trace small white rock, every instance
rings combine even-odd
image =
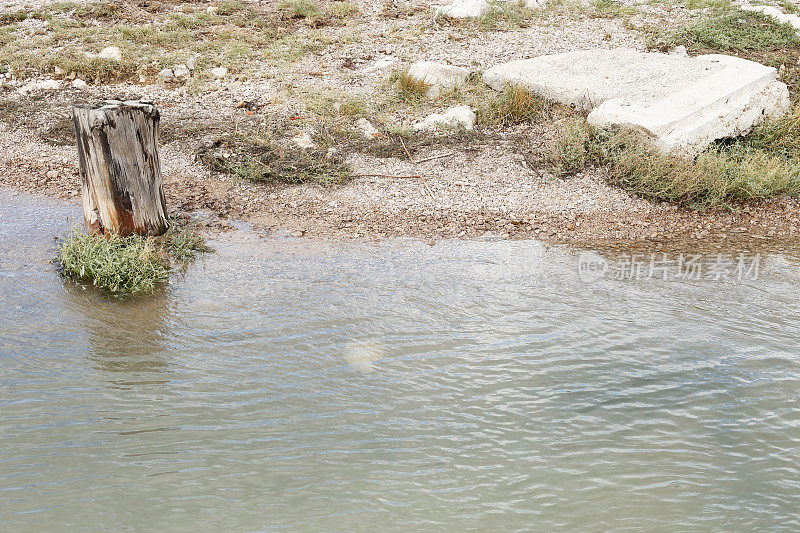
[[[450,65],[428,61],[418,61],[409,67],[408,74],[413,77],[431,85],[436,94],[443,89],[451,89],[465,85],[470,73],[469,69]]]
[[[371,64],[362,69],[362,72],[366,73],[370,73],[382,71],[387,69],[395,65],[399,62],[399,58],[392,56],[385,56],[376,60]]]
[[[211,15],[215,15],[217,14],[219,10],[218,6],[209,6],[206,10],[207,13]]]
[[[450,108],[442,114],[434,113],[421,122],[414,125],[414,129],[420,131],[436,129],[444,127],[462,127],[469,131],[473,130],[477,118],[475,112],[468,106],[464,105]]]
[[[684,45],[680,45],[676,47],[671,51],[670,50],[670,55],[672,55],[684,57],[689,57],[686,47]]]
[[[308,132],[304,132],[292,138],[295,145],[302,149],[309,149],[316,148],[316,144],[313,140]]]
[[[216,68],[212,68],[209,72],[215,79],[219,79],[223,78],[227,75],[228,71],[228,67],[217,67]]]
[[[178,78],[183,80],[191,76],[191,72],[187,65],[183,64],[177,64],[172,69],[174,77]]]
[[[88,85],[85,81],[80,79],[81,78],[76,78],[76,79],[72,81],[71,86],[76,89],[80,90],[84,90],[88,89]]]
[[[380,135],[380,131],[372,125],[370,121],[364,118],[362,118],[357,121],[355,125],[359,132],[363,137],[367,139],[371,139],[376,137]]]
[[[103,48],[100,52],[96,57],[103,59],[107,59],[119,62],[122,60],[122,53],[119,47],[113,46]]]
[[[23,94],[28,94],[35,91],[56,90],[60,88],[60,83],[56,80],[49,79],[51,80],[44,80],[35,82],[31,82],[24,85],[18,89],[18,93]]]
[[[487,0],[457,0],[451,4],[441,7],[437,11],[438,14],[454,18],[476,18],[481,16],[488,12],[491,8]]]
[[[57,65],[54,69],[54,71],[55,75],[60,76],[64,74],[65,74],[65,70],[58,66]]]
[[[187,65],[188,69],[192,71],[195,70],[196,64],[196,58],[194,57],[190,57],[186,62],[186,67]]]
[[[175,81],[175,76],[172,69],[166,68],[160,71],[157,76],[161,80],[165,82]]]

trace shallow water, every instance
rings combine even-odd
[[[417,241],[337,245],[305,239],[261,239],[252,231],[240,230],[216,240],[217,251],[156,297],[134,302],[112,301],[60,279],[51,263],[54,236],[66,234],[78,215],[74,206],[0,190],[0,531],[264,531],[461,531],[466,530],[533,531],[797,531],[800,527],[800,368],[797,333],[800,268],[791,255],[769,255],[756,281],[578,280],[576,253],[529,241],[443,242],[432,247]]]

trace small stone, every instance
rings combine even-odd
[[[58,66],[57,65],[54,69],[54,74],[57,76],[61,76],[65,74],[65,70]]]
[[[447,110],[442,114],[435,113],[429,116],[423,121],[414,125],[414,129],[418,131],[429,130],[445,127],[462,127],[469,131],[473,130],[476,120],[476,113],[468,106],[457,106]]]
[[[228,71],[228,67],[217,67],[209,70],[209,72],[215,79],[219,79],[223,78],[227,75]]]
[[[376,137],[380,136],[380,131],[372,125],[370,121],[364,118],[362,118],[357,121],[355,125],[359,132],[364,138],[368,139],[372,139]]]
[[[183,64],[177,64],[172,69],[174,77],[183,80],[191,76],[191,72],[187,65]]]
[[[166,68],[160,71],[157,76],[161,81],[168,82],[175,81],[175,76],[172,69]]]
[[[71,86],[76,89],[80,90],[84,90],[88,89],[88,84],[84,81],[78,78],[76,78],[76,79],[72,81]]]
[[[291,235],[294,237],[301,237],[303,236],[305,232],[302,230],[295,230],[291,232]]]
[[[438,14],[453,18],[476,18],[482,16],[491,10],[491,6],[487,0],[457,0],[451,4],[442,7],[437,10]]]
[[[387,69],[395,65],[400,61],[397,57],[391,56],[385,56],[376,60],[370,65],[361,70],[365,73],[369,73],[382,71]]]
[[[670,52],[670,55],[672,55],[684,57],[689,57],[686,47],[684,45],[680,45],[676,47]]]
[[[57,170],[51,170],[46,173],[46,177],[50,179],[54,179],[59,177],[60,172]]]
[[[186,61],[186,65],[188,69],[192,71],[195,70],[196,64],[196,59],[195,57],[191,57]]]
[[[147,81],[147,77],[145,74],[141,73],[138,76],[139,83],[146,83]]]
[[[122,59],[122,53],[119,47],[113,46],[103,48],[100,52],[96,57],[103,59],[114,60],[112,61],[120,62]]]
[[[408,71],[409,76],[413,77],[433,86],[431,90],[436,89],[438,93],[442,89],[452,89],[466,84],[470,71],[465,68],[427,61],[420,61],[411,65]]]
[[[316,144],[313,140],[308,132],[303,132],[303,133],[292,138],[295,145],[302,149],[309,149],[316,148]]]
[[[206,10],[207,13],[211,15],[217,15],[219,11],[219,10],[218,6],[209,6]]]

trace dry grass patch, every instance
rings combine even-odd
[[[589,126],[584,119],[570,120],[561,124],[555,139],[533,157],[557,175],[570,175],[590,167],[599,167],[605,170],[610,183],[652,201],[666,201],[696,209],[729,208],[739,203],[786,194],[796,195],[800,194],[800,114],[797,110],[789,116],[762,124],[746,137],[717,144],[692,158],[660,151],[638,133],[626,131],[598,130]]]
[[[534,123],[550,118],[551,105],[545,99],[538,96],[520,85],[508,85],[502,92],[492,97],[481,111],[479,116],[482,124],[506,126],[523,123]]]
[[[401,101],[407,103],[413,103],[418,102],[427,96],[428,92],[432,85],[424,81],[411,75],[407,68],[401,68],[392,73],[389,79],[389,83]]]
[[[199,159],[211,169],[249,181],[271,183],[276,182],[292,184],[313,183],[325,186],[339,185],[349,180],[352,176],[352,170],[339,152],[329,149],[324,134],[315,136],[316,147],[310,148],[301,148],[295,145],[291,139],[279,136],[277,132],[284,129],[276,127],[270,130],[258,129],[247,130],[241,129],[221,138],[219,143],[215,146],[201,148],[198,154]]]
[[[276,7],[237,2],[226,2],[219,5],[216,12],[207,12],[204,4],[182,3],[178,12],[175,3],[142,0],[128,3],[56,3],[43,6],[38,12],[0,18],[0,65],[6,65],[21,79],[52,72],[57,68],[85,79],[106,82],[136,79],[137,75],[155,76],[161,69],[185,62],[191,57],[197,57],[195,76],[202,78],[205,69],[226,65],[234,74],[245,75],[262,63],[274,66],[296,61],[308,53],[320,50],[336,40],[286,22]],[[123,54],[120,62],[92,56],[108,46],[118,46]],[[352,11],[337,1],[338,9],[334,18],[339,19]],[[25,18],[40,20],[37,24],[22,23]]]

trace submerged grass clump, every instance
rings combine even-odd
[[[666,201],[697,209],[728,207],[741,202],[772,197],[782,194],[800,195],[800,109],[780,119],[771,120],[755,129],[749,136],[715,145],[693,158],[662,152],[640,134],[627,131],[596,130],[581,119],[563,124],[555,139],[540,156],[540,160],[557,175],[570,175],[592,166],[605,169],[610,183],[653,201]]]
[[[125,296],[149,295],[161,284],[167,281],[170,273],[185,266],[200,254],[212,251],[203,238],[195,229],[180,223],[174,223],[167,233],[160,237],[146,237],[134,235],[128,237],[112,236],[107,238],[100,236],[90,236],[81,229],[75,229],[72,234],[60,243],[57,259],[61,266],[62,274],[75,280],[90,283],[106,294]]]

